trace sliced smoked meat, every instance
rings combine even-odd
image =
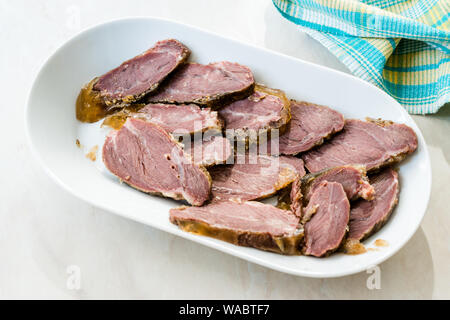
[[[287,156],[274,157],[255,154],[251,156],[238,156],[235,160],[234,164],[218,166],[213,167],[209,169],[212,179],[212,196],[214,201],[233,200],[240,201],[262,199],[270,196],[289,185],[299,176],[303,176],[305,172],[301,159],[293,157]]]
[[[229,140],[221,136],[213,136],[208,137],[190,142],[190,147],[185,145],[184,149],[186,153],[190,154],[193,158],[194,163],[200,165],[208,167],[213,165],[222,164],[226,162],[232,155],[233,150]]]
[[[401,161],[409,154],[416,150],[418,141],[415,133],[411,128],[403,124],[399,124],[388,121],[378,120],[371,120],[365,121],[352,119],[346,121],[344,130],[329,141],[323,145],[309,152],[302,157],[306,166],[310,172],[316,172],[330,167],[339,166],[350,164],[360,164],[365,166],[368,172],[375,170],[395,162]]]
[[[181,64],[187,60],[190,54],[190,50],[177,40],[171,39],[157,42],[154,46],[143,53],[129,60],[124,62],[119,66],[98,78],[93,87],[94,90],[99,91],[104,101],[108,107],[123,103],[127,104],[134,102],[149,93],[155,90],[164,79]]]
[[[367,177],[365,167],[360,165],[346,165],[323,170],[319,172],[305,175],[302,179],[301,186],[301,192],[303,196],[303,202],[305,206],[310,199],[311,195],[316,187],[323,181],[336,182],[340,183],[343,187],[349,200],[354,200],[358,198],[362,198],[367,200],[371,200],[374,198],[375,192],[374,188],[370,185]]]
[[[284,131],[286,125],[290,120],[290,102],[282,90],[271,89],[257,84],[253,94],[246,98],[232,103],[220,109],[219,113],[220,117],[224,120],[226,129],[231,129],[235,130],[235,134],[239,140],[247,139],[253,135],[255,138],[261,135],[267,135],[273,129]]]
[[[195,104],[184,105],[162,104],[148,104],[138,108],[134,106],[124,109],[108,117],[104,120],[104,124],[119,130],[128,117],[139,118],[157,124],[169,133],[188,134],[192,134],[198,132],[204,132],[210,130],[214,130],[221,131],[222,127],[222,122],[219,118],[217,112],[207,108],[201,108]]]
[[[184,199],[192,205],[202,205],[210,196],[211,181],[208,172],[203,167],[193,164],[190,156],[184,154],[182,147],[165,131],[157,125],[143,120],[129,118],[120,130],[113,130],[107,137],[103,149],[103,160],[107,168],[122,181],[137,189],[147,193],[156,194],[176,199]]]
[[[325,256],[338,249],[344,239],[347,232],[350,212],[350,205],[345,192],[341,184],[334,182],[323,181],[315,189],[311,196],[308,206],[304,210],[304,221],[307,221],[304,226],[305,235],[304,254],[319,257]]]
[[[194,103],[204,107],[210,107],[214,109],[222,106],[227,103],[244,98],[251,94],[254,88],[254,79],[251,70],[245,66],[226,61],[204,65],[196,63],[188,63],[180,68],[155,95],[149,97],[149,102],[184,104]]]
[[[386,168],[382,172],[370,177],[370,182],[375,190],[375,199],[371,201],[360,200],[353,204],[350,214],[349,233],[349,239],[353,239],[362,241],[381,228],[386,223],[390,216],[398,201],[399,185],[398,173],[394,170],[390,168]]]
[[[231,201],[224,201],[206,205],[202,207],[183,207],[170,210],[170,221],[185,231],[200,235],[207,236],[229,242],[236,245],[251,247],[283,254],[299,254],[298,246],[303,237],[302,232],[297,229],[299,220],[296,216],[289,211],[279,209],[271,205],[250,201],[248,202],[238,203]]]
[[[329,138],[335,133],[340,131],[344,126],[344,118],[342,114],[328,107],[314,104],[306,102],[302,102],[291,100],[291,120],[287,126],[286,131],[279,138],[279,151],[271,150],[270,143],[268,146],[269,154],[275,154],[294,155],[309,150],[314,147],[323,143],[325,139]]]

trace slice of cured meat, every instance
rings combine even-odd
[[[364,166],[358,165],[348,165],[346,166],[341,166],[306,175],[302,178],[301,187],[304,205],[308,203],[312,193],[313,193],[315,188],[323,181],[337,182],[341,184],[343,187],[349,200],[354,200],[358,198],[362,198],[368,200],[372,200],[375,194],[375,190],[369,183]]]
[[[155,90],[164,79],[181,64],[185,62],[190,54],[190,50],[177,40],[171,39],[156,42],[153,47],[141,54],[129,60],[124,62],[118,67],[99,77],[92,89],[99,91],[106,104],[110,106],[120,103],[131,103],[141,98],[145,95]]]
[[[274,157],[259,155],[245,156],[237,157],[234,164],[228,165],[216,166],[209,169],[212,179],[212,196],[214,201],[232,200],[239,201],[262,199],[270,196],[289,185],[299,176],[303,176],[305,172],[301,159],[287,156]]]
[[[325,139],[329,138],[335,133],[341,131],[344,126],[344,118],[342,114],[328,107],[314,104],[306,102],[302,102],[291,100],[291,120],[287,126],[286,131],[279,138],[279,150],[272,150],[269,144],[268,146],[269,153],[274,154],[294,155],[309,150],[314,147],[323,143]]]
[[[296,216],[289,211],[279,209],[270,205],[252,201],[240,203],[229,201],[214,203],[201,207],[183,207],[170,210],[170,221],[185,231],[205,236],[216,238],[237,245],[256,248],[284,254],[299,254],[298,246],[303,237],[303,233],[297,229],[299,220]]]
[[[139,55],[123,63],[118,67],[112,70],[100,77],[92,80],[82,88],[77,98],[76,105],[76,116],[79,121],[92,123],[97,121],[112,113],[117,108],[121,108],[142,98],[147,94],[155,90],[164,79],[180,65],[188,59],[190,52],[188,48],[176,40],[170,39],[157,42],[154,47]]]
[[[416,150],[418,142],[417,137],[413,130],[409,127],[403,124],[399,124],[388,121],[367,119],[369,121],[364,121],[353,119],[346,121],[344,130],[325,144],[309,152],[302,157],[306,166],[310,172],[316,172],[331,167],[352,164],[360,164],[365,166],[368,172],[373,171],[390,164],[401,161],[409,154]]]
[[[240,141],[254,136],[255,138],[262,135],[267,136],[271,130],[276,129],[280,131],[284,131],[286,125],[290,120],[290,102],[282,90],[271,89],[261,85],[256,85],[254,93],[246,98],[232,103],[220,109],[219,114],[224,121],[226,130],[235,130],[235,134]]]
[[[308,221],[304,224],[305,236],[305,241],[303,249],[305,254],[320,257],[327,255],[338,249],[344,239],[347,232],[350,212],[350,205],[345,192],[341,184],[334,182],[323,181],[314,191],[306,208],[304,208],[304,220]]]
[[[353,204],[350,214],[349,233],[349,239],[353,239],[362,241],[381,228],[386,223],[390,216],[398,201],[399,185],[398,173],[391,168],[386,168],[381,172],[371,177],[370,178],[370,182],[376,191],[375,199],[371,201],[360,200]]]
[[[201,108],[195,104],[185,105],[159,104],[148,104],[144,106],[133,106],[122,110],[106,118],[103,124],[118,129],[122,126],[128,117],[139,118],[157,124],[169,133],[190,134],[212,130],[221,131],[222,127],[222,122],[219,118],[217,112],[207,108]]]
[[[245,66],[226,61],[204,65],[196,63],[189,63],[180,68],[155,95],[149,97],[149,102],[184,104],[194,103],[204,107],[210,107],[215,109],[233,101],[245,98],[253,92],[254,86],[254,79],[251,70]]]
[[[107,137],[103,149],[103,160],[107,168],[115,175],[130,186],[147,193],[156,194],[176,199],[184,199],[190,204],[199,206],[209,199],[210,195],[211,182],[209,174],[203,167],[193,164],[190,156],[184,154],[182,147],[165,131],[157,125],[138,119],[128,119],[121,129],[112,131]]]

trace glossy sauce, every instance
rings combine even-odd
[[[97,157],[98,147],[97,145],[93,147],[92,147],[88,153],[86,154],[86,158],[90,159],[92,161],[96,161]]]
[[[79,121],[91,123],[96,122],[103,118],[107,115],[106,107],[103,101],[100,96],[99,92],[92,90],[97,78],[92,80],[81,89],[76,101],[76,117]]]
[[[285,188],[280,190],[277,197],[277,203],[275,206],[280,209],[287,210],[291,210],[291,200],[290,196],[291,188],[289,187],[290,188]]]
[[[384,247],[388,246],[388,242],[385,240],[381,239],[377,239],[374,244],[376,245],[374,246],[380,247]]]
[[[284,210],[290,210],[291,208],[289,203],[285,201],[283,200],[285,199],[280,198],[276,199],[278,200],[276,206],[278,208]]]
[[[351,239],[347,239],[344,245],[344,253],[347,254],[352,255],[356,255],[361,254],[367,252],[367,250],[364,245],[357,240]]]
[[[106,117],[101,126],[105,125],[117,130],[121,128],[128,118],[134,116],[138,116],[134,113],[137,113],[139,109],[146,105],[143,104],[136,104],[127,107],[118,112],[113,114]]]
[[[106,117],[107,118],[103,121],[102,126],[105,125],[117,130],[119,130],[123,125],[128,117],[128,116],[123,113],[119,112],[119,113]]]

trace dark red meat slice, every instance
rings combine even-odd
[[[340,113],[330,108],[305,102],[300,102],[291,100],[291,120],[286,129],[286,132],[279,137],[279,150],[273,150],[268,144],[269,153],[276,154],[294,155],[309,150],[314,147],[323,143],[325,139],[329,138],[335,133],[343,129],[344,123],[344,118]]]
[[[123,63],[118,67],[98,78],[93,88],[94,90],[99,91],[105,102],[109,106],[122,103],[131,103],[141,98],[145,95],[155,90],[164,79],[181,64],[185,62],[190,54],[190,50],[177,40],[169,39],[158,42],[151,48],[145,52]]]
[[[185,231],[201,235],[215,238],[238,245],[256,248],[284,254],[299,254],[298,245],[304,235],[297,228],[299,220],[296,216],[289,211],[279,209],[270,205],[251,201],[242,203],[238,203],[231,201],[225,201],[207,205],[202,207],[183,207],[170,210],[170,221]]]
[[[344,239],[348,229],[349,216],[350,212],[350,205],[342,185],[336,182],[323,181],[314,191],[306,208],[304,208],[304,218],[309,219],[304,226],[305,234],[304,254],[319,257],[325,256],[336,250],[341,244]]]
[[[232,103],[220,109],[219,113],[220,117],[224,120],[226,129],[234,129],[237,137],[241,140],[268,134],[271,130],[276,129],[284,131],[286,125],[290,119],[290,102],[282,90],[271,89],[260,85],[256,85],[254,93],[246,98]]]
[[[225,61],[203,65],[195,63],[189,63],[180,68],[162,88],[159,92],[149,98],[149,102],[154,102],[184,104],[194,103],[206,107],[217,108],[222,106],[226,103],[245,98],[253,92],[254,84],[253,74],[249,68],[235,63]]]
[[[381,172],[371,177],[370,182],[376,191],[375,199],[371,201],[361,200],[353,204],[350,214],[349,233],[349,238],[362,241],[381,228],[386,223],[390,216],[398,201],[399,187],[398,173],[394,170],[390,168],[386,168]]]
[[[123,181],[133,187],[144,192],[160,195],[176,199],[184,199],[192,205],[201,205],[209,199],[211,183],[209,174],[203,167],[193,164],[190,156],[185,155],[179,144],[174,141],[172,137],[159,126],[139,119],[128,119],[121,129],[112,131],[107,137],[103,149],[103,160],[107,168],[115,175]]]
[[[331,167],[352,164],[360,164],[365,166],[368,172],[402,160],[409,154],[416,150],[417,146],[417,136],[411,128],[403,124],[397,124],[389,121],[375,120],[364,121],[352,119],[346,121],[343,132],[337,135],[331,140],[318,148],[311,151],[302,156],[306,166],[310,172],[316,172]]]

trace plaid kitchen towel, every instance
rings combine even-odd
[[[418,114],[435,113],[444,104],[450,101],[450,0],[283,0],[272,1],[283,16],[298,25],[311,36],[325,46],[345,64],[353,74],[380,87],[391,95],[411,113]]]

